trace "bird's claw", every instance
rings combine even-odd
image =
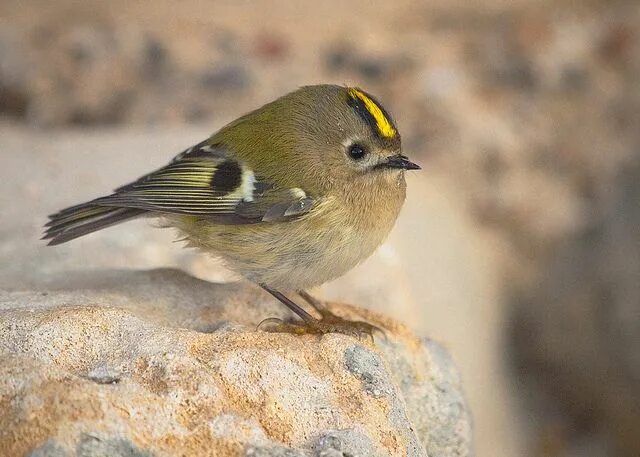
[[[309,334],[318,334],[323,335],[329,333],[339,333],[358,338],[367,335],[373,343],[375,334],[382,335],[386,340],[386,334],[381,328],[363,321],[348,320],[336,315],[325,309],[319,311],[321,315],[321,319],[317,319],[295,322],[286,322],[276,318],[269,318],[262,321],[258,327],[270,332],[286,333],[290,333],[298,335]]]

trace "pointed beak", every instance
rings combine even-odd
[[[392,156],[390,156],[386,161],[379,164],[379,166],[387,168],[391,168],[407,170],[420,170],[421,168],[420,166],[410,161],[409,161],[408,157],[400,154]]]

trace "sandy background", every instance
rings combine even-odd
[[[159,165],[238,115],[302,84],[333,82],[358,85],[377,95],[397,120],[406,152],[424,167],[422,173],[410,176],[408,202],[388,243],[367,263],[322,290],[323,295],[383,310],[447,345],[460,367],[475,420],[477,456],[636,456],[640,451],[640,359],[640,76],[640,3],[633,1],[538,1],[256,2],[14,1],[0,1],[0,287],[16,290],[38,286],[53,272],[84,268],[177,266],[207,280],[230,280],[215,262],[179,248],[169,231],[152,230],[145,221],[123,225],[51,251],[36,241],[46,214],[78,201],[94,197]]]

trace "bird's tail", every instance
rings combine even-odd
[[[42,239],[49,240],[48,245],[57,245],[110,226],[138,217],[147,211],[143,209],[102,206],[96,205],[94,201],[67,208],[49,216],[49,221],[45,226],[45,233]]]

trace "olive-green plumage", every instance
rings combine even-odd
[[[230,267],[251,280],[272,289],[300,290],[318,285],[341,275],[366,258],[381,244],[393,226],[405,198],[404,170],[419,168],[402,155],[400,137],[391,118],[375,99],[359,89],[330,85],[320,85],[301,88],[235,120],[204,141],[178,155],[170,164],[118,189],[111,195],[63,210],[51,216],[45,237],[55,245],[119,222],[141,216],[157,216],[182,233],[191,245],[224,258]]]

